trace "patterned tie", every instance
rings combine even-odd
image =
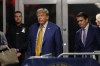
[[[86,37],[86,32],[84,28],[83,31],[83,43],[85,47]]]
[[[43,27],[40,27],[40,30],[38,34],[38,38],[37,39],[35,53],[36,51],[36,56],[40,56],[41,50],[42,41],[43,31]]]

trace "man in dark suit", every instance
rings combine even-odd
[[[18,57],[20,62],[19,65],[16,66],[20,66],[23,61],[25,57],[25,53],[27,49],[27,42],[28,44],[27,39],[27,31],[25,26],[22,22],[22,13],[19,11],[15,11],[14,16],[15,21],[13,25],[9,26],[7,31],[6,34],[8,42],[8,44],[11,48],[15,48],[17,51],[17,55]]]
[[[75,41],[75,52],[94,52],[95,50],[99,50],[99,43],[100,45],[99,35],[97,34],[98,32],[98,28],[95,26],[89,23],[89,20],[87,14],[83,13],[85,12],[81,12],[77,14],[76,18],[78,22],[78,24],[81,28],[76,32]]]
[[[49,16],[49,11],[45,8],[41,8],[39,9],[38,9],[36,14],[37,14],[38,23],[33,24],[30,28],[29,31],[29,47],[27,53],[29,58],[29,56],[38,56],[47,54],[51,53],[53,56],[57,56],[63,52],[62,39],[60,28],[56,25],[49,21],[48,22]],[[39,36],[41,29],[42,26],[43,33],[42,34],[42,38],[40,42],[39,41],[40,36]],[[38,45],[39,43],[40,45],[39,47]],[[38,46],[39,48],[36,47]],[[37,51],[38,49],[38,53]]]

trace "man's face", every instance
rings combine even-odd
[[[15,22],[17,23],[21,23],[22,17],[21,13],[16,13],[15,16]]]
[[[97,20],[96,19],[96,23],[99,27],[100,26],[100,22]]]
[[[44,25],[46,22],[47,20],[48,22],[48,17],[45,12],[40,12],[37,14],[38,22],[40,25]]]
[[[84,17],[77,17],[78,24],[81,28],[85,28],[88,23],[88,19],[84,19]]]

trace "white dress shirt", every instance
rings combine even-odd
[[[43,40],[46,29],[48,22],[48,20],[43,26],[43,33],[42,38],[42,42],[43,44]],[[38,34],[40,30],[40,27],[39,27],[37,35],[36,42],[37,43]],[[42,44],[41,47],[42,49]]]
[[[84,27],[86,34],[85,32],[87,38],[88,27],[89,29],[89,23],[88,23],[85,28]],[[81,38],[83,44],[83,31],[82,29],[82,33]]]

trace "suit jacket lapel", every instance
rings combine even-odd
[[[45,41],[50,32],[50,26],[48,21],[48,24],[46,28],[43,40],[43,45]]]
[[[86,39],[86,46],[90,44],[89,42],[91,42],[92,36],[92,32],[91,25],[89,25],[89,26]]]
[[[32,32],[36,32],[34,33],[35,35],[34,34],[35,37],[35,43],[34,43],[36,46],[36,42],[38,31],[39,26],[38,23],[35,29],[36,30]]]

